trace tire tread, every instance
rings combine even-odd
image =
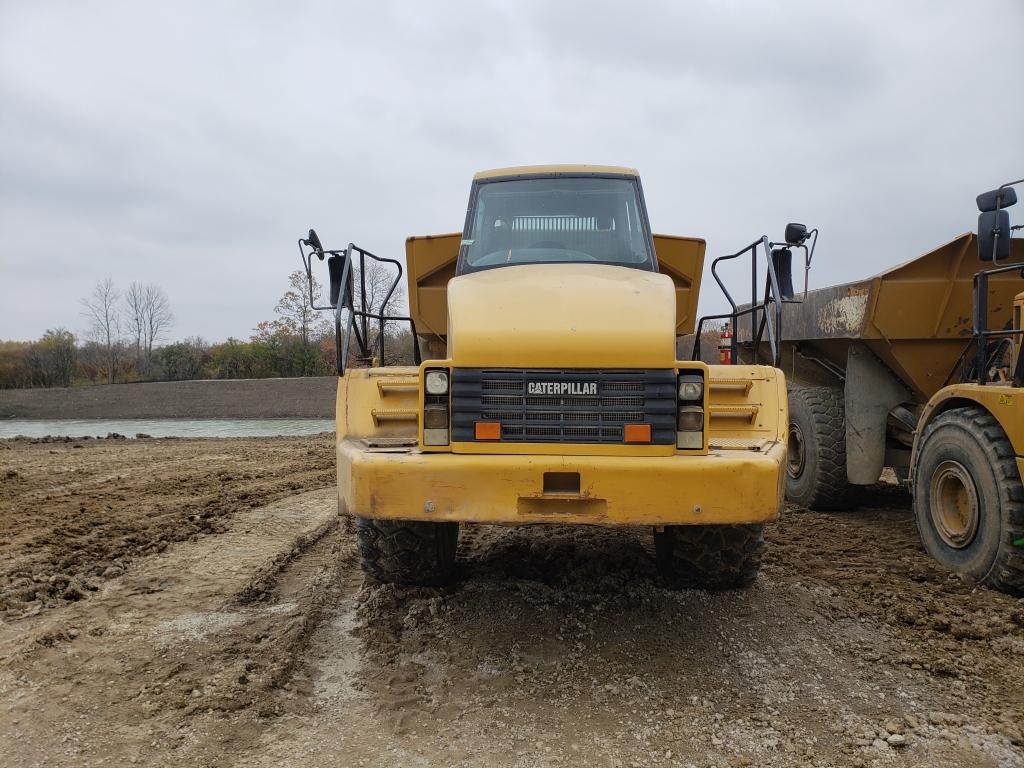
[[[1002,528],[997,549],[988,572],[979,580],[982,584],[1010,594],[1024,595],[1024,546],[1015,546],[1013,542],[1024,538],[1024,489],[1016,461],[1016,454],[1005,432],[993,415],[979,405],[950,409],[936,417],[926,428],[921,438],[919,455],[937,430],[944,425],[956,425],[974,438],[980,448],[990,459],[1001,504],[1001,518]],[[918,515],[917,504],[922,503],[919,490],[915,495],[915,518],[920,529],[923,510]]]
[[[357,539],[362,569],[367,576],[378,582],[430,586],[438,586],[448,583],[453,575],[459,523],[364,518],[359,516],[356,520]]]
[[[655,548],[659,572],[671,588],[697,588],[713,590],[745,588],[754,583],[760,570],[765,544],[762,524],[742,525],[703,525],[667,526],[664,530],[655,532]]]
[[[816,447],[817,473],[811,480],[812,487],[807,500],[797,502],[815,511],[837,511],[846,510],[856,506],[861,487],[849,484],[846,465],[845,401],[842,389],[825,386],[797,388],[790,392],[791,408],[793,400],[799,398],[807,408],[811,419]]]

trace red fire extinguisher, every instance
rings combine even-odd
[[[732,354],[732,342],[733,334],[730,327],[727,323],[723,328],[720,334],[719,347],[720,364],[729,365],[733,365]]]

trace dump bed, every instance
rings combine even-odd
[[[942,387],[971,341],[973,275],[987,266],[978,260],[975,234],[964,234],[931,252],[865,280],[810,291],[801,303],[784,305],[782,331],[782,367],[792,381],[814,383],[828,368],[844,370],[850,346],[857,342],[867,347],[923,402]],[[1002,328],[1010,321],[1014,296],[1024,288],[1019,273],[994,276],[989,283],[988,328]],[[1013,239],[1010,259],[1005,263],[1024,262],[1024,239]],[[738,334],[740,341],[750,339],[748,321],[741,319]]]
[[[457,259],[462,235],[458,232],[444,235],[408,237],[406,244],[407,273],[410,314],[416,325],[417,331],[432,356],[443,356],[448,323],[447,284],[455,275]],[[694,329],[706,243],[703,239],[654,234],[653,240],[660,271],[672,278],[675,285],[677,336],[692,333]]]

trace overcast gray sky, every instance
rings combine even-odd
[[[295,239],[312,225],[335,248],[352,240],[382,255],[401,255],[405,236],[460,230],[471,176],[478,169],[515,164],[586,161],[639,167],[655,231],[705,237],[711,255],[733,250],[763,233],[779,237],[786,220],[801,220],[822,230],[812,284],[823,285],[866,276],[929,249],[975,226],[974,194],[1024,174],[1024,2],[583,2],[61,2],[0,0],[0,339],[30,339],[55,326],[85,329],[79,301],[101,278],[159,283],[169,296],[177,318],[173,336],[248,337],[258,321],[268,318],[298,260]],[[701,301],[704,312],[721,307],[710,280]]]

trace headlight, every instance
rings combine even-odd
[[[698,401],[702,400],[703,394],[703,382],[699,380],[689,380],[681,378],[679,384],[679,399],[685,401]]]
[[[431,370],[426,372],[425,377],[425,386],[427,394],[436,395],[443,395],[447,393],[449,388],[448,372],[441,370]]]
[[[424,411],[424,429],[443,429],[447,430],[449,419],[447,407],[442,405],[428,405]]]
[[[698,406],[686,406],[679,409],[677,429],[681,432],[698,432],[703,430],[704,418],[704,412],[702,408]]]
[[[704,423],[704,411],[699,405],[681,406],[678,412],[677,431],[677,440],[676,445],[678,449],[689,450],[699,450],[703,449],[704,437],[703,429]]]

